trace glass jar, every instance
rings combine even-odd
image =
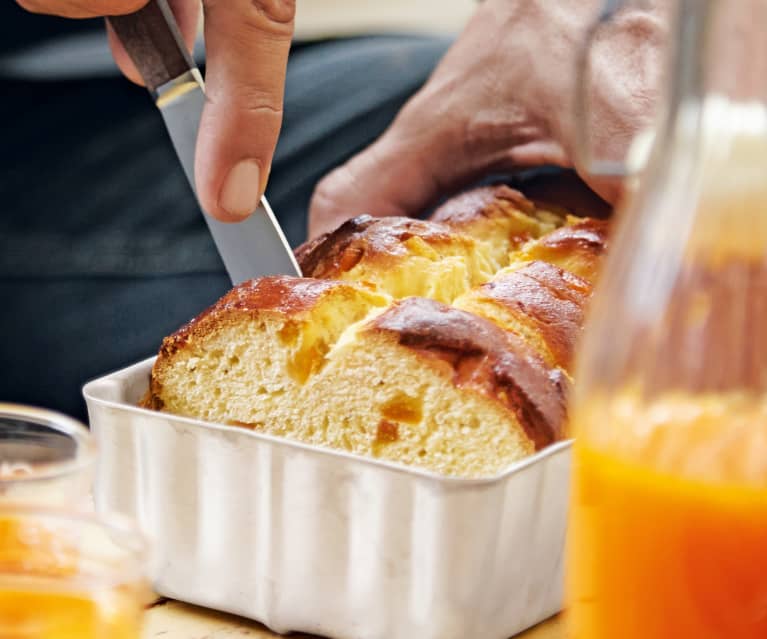
[[[767,0],[675,0],[673,54],[669,56],[668,101],[644,175],[622,208],[581,346],[575,376],[577,383],[570,414],[575,439],[566,585],[570,636],[574,639],[767,638],[767,208]]]

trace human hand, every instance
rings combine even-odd
[[[309,237],[331,229],[350,216],[365,212],[377,215],[417,215],[437,199],[487,174],[546,164],[573,167],[576,125],[573,107],[577,54],[600,3],[595,0],[486,0],[422,89],[406,104],[388,130],[376,142],[324,178],[317,187],[310,206]],[[596,42],[593,51],[592,119],[600,125],[592,128],[592,147],[597,157],[621,157],[636,132],[646,127],[652,116],[660,70],[659,52],[665,33],[665,24],[654,9],[626,9]],[[589,185],[612,202],[619,195],[619,183],[595,179],[576,165],[576,169]]]
[[[204,0],[206,51],[206,104],[202,117],[196,151],[196,182],[202,206],[206,212],[224,221],[239,221],[256,209],[266,185],[282,119],[284,85],[287,61],[294,26],[295,0]],[[147,0],[17,0],[18,4],[29,11],[78,18],[132,13],[146,4]],[[200,0],[169,0],[187,45],[193,47],[200,12]],[[140,76],[113,32],[109,31],[110,44],[117,64],[130,79],[141,84]]]

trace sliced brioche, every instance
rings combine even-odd
[[[608,225],[606,221],[589,218],[581,218],[569,217],[568,224],[526,244],[510,255],[510,266],[519,265],[537,260],[544,261],[566,270],[590,282],[595,283],[608,243]]]
[[[570,370],[573,348],[582,327],[585,309],[593,287],[589,282],[571,273],[546,262],[534,261],[499,271],[491,281],[472,290],[453,301],[456,307],[479,315],[492,321],[502,328],[519,335],[538,352],[547,364]]]
[[[471,287],[488,280],[498,267],[485,244],[438,223],[399,217],[375,218],[365,214],[347,221],[334,231],[303,245],[296,253],[303,275],[307,277],[347,280],[372,284],[393,297],[422,296],[448,302]]]
[[[545,364],[525,342],[486,320],[432,300],[410,297],[376,313],[382,298],[351,284],[284,278],[241,285],[202,316],[166,340],[152,374],[152,406],[178,414],[198,417],[214,422],[252,427],[264,432],[410,464],[452,475],[475,476],[492,474],[561,436],[566,380],[562,372]],[[300,366],[310,374],[294,374],[298,354],[307,351],[310,363]],[[342,331],[340,326],[373,310],[372,315]]]
[[[307,380],[321,369],[325,362],[325,355],[348,325],[366,316],[372,309],[386,305],[390,299],[355,283],[276,276],[258,279],[237,286],[206,311],[164,340],[152,372],[149,406],[178,414],[234,424],[255,425],[282,419],[284,410],[297,410],[289,400]]]
[[[564,224],[567,213],[559,209],[546,209],[538,207],[519,192],[504,185],[476,188],[451,198],[436,210],[429,219],[441,223],[456,231],[484,241],[490,246],[491,256],[501,266],[508,264],[508,254],[528,240],[539,237]]]

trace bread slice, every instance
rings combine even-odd
[[[283,277],[262,279],[239,286],[202,315],[165,341],[152,373],[151,407],[214,422],[250,427],[263,432],[414,465],[451,475],[478,476],[494,473],[561,436],[567,380],[559,370],[546,365],[521,339],[474,315],[431,300],[410,297],[381,310],[387,299],[351,283]]]
[[[237,286],[207,310],[164,340],[152,372],[148,406],[177,414],[218,422],[256,427],[284,419],[286,414],[299,409],[294,402],[296,395],[310,377],[320,371],[325,362],[325,356],[347,326],[389,303],[389,298],[355,283],[277,276],[258,279]]]
[[[472,477],[492,475],[563,436],[567,380],[560,370],[546,365],[525,342],[484,319],[432,300],[410,297],[395,304],[381,314],[350,328],[329,355],[327,366],[308,391],[311,397],[324,398],[321,434],[315,441],[357,453],[430,469],[443,474]]]
[[[409,296],[421,296],[448,302],[468,289],[489,279],[499,266],[491,257],[488,248],[483,242],[453,231],[441,224],[401,217],[374,218],[367,214],[347,221],[337,229],[299,247],[296,253],[304,277],[335,279],[368,283],[397,299]]]
[[[546,262],[534,261],[506,268],[498,272],[491,281],[468,292],[453,301],[456,307],[479,315],[492,321],[502,328],[520,335],[549,365],[561,367],[569,372],[572,362],[573,350],[583,324],[585,309],[593,288],[589,282],[571,273]]]
[[[560,209],[547,209],[538,207],[519,192],[504,185],[476,188],[451,198],[433,213],[429,220],[441,223],[456,231],[483,241],[489,245],[491,258],[502,267],[508,264],[509,252],[518,248],[525,242],[549,232],[564,224],[567,213]]]
[[[608,244],[608,225],[607,221],[590,218],[580,218],[570,217],[566,225],[526,244],[518,250],[512,253],[509,260],[510,266],[518,266],[534,261],[544,261],[566,270],[594,284],[597,278]]]

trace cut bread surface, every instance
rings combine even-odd
[[[449,475],[476,476],[492,474],[557,439],[563,418],[566,381],[555,369],[546,366],[528,346],[486,320],[432,300],[409,297],[384,309],[371,303],[347,318],[365,317],[338,333],[334,326],[325,334],[336,338],[323,355],[323,363],[302,379],[292,378],[279,335],[285,325],[283,319],[260,308],[257,317],[239,314],[217,318],[219,329],[206,335],[204,326],[198,326],[199,335],[154,368],[162,409],[219,423],[250,427],[259,431],[424,467]],[[319,323],[324,305],[332,303],[327,294],[309,311]]]
[[[152,373],[151,388],[151,406],[171,412],[219,422],[258,426],[274,416],[274,408],[284,405],[283,397],[293,392],[321,369],[325,361],[325,355],[348,325],[363,318],[376,308],[383,308],[390,299],[355,283],[278,276],[251,281],[236,287],[213,306],[164,341]]]

